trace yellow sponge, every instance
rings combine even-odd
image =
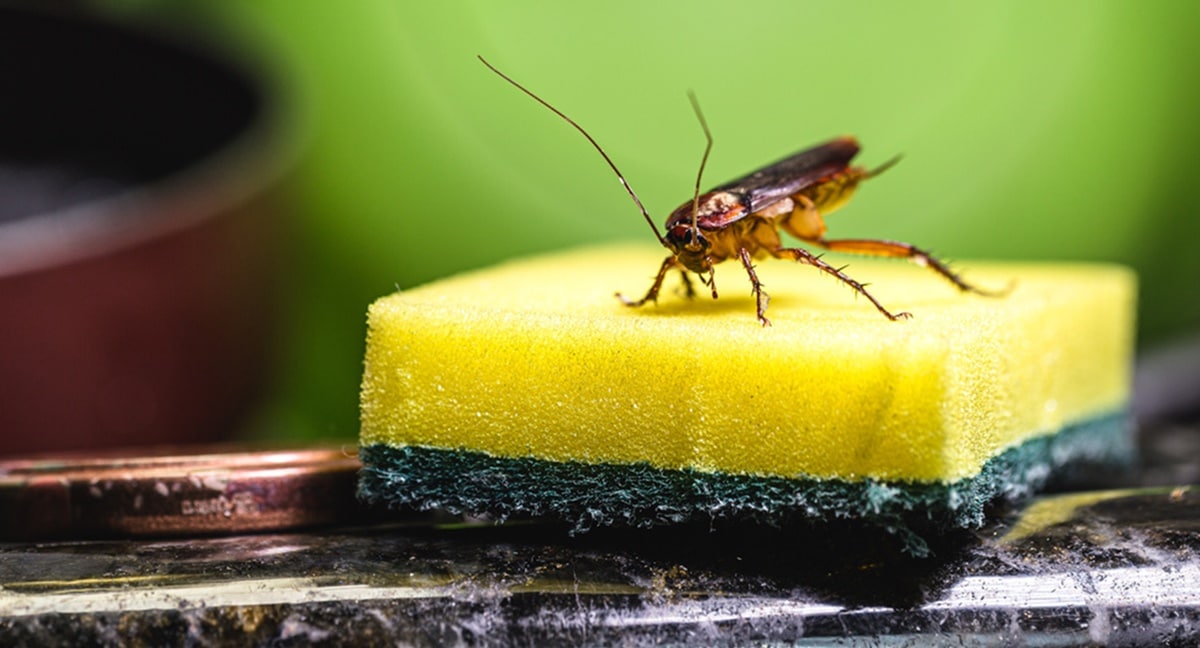
[[[720,476],[857,483],[954,485],[979,477],[992,459],[1029,441],[1098,421],[1123,422],[1129,389],[1135,283],[1131,272],[1104,265],[964,264],[965,275],[978,286],[1016,286],[1002,299],[961,294],[931,272],[899,262],[856,261],[846,270],[891,309],[911,311],[913,320],[890,322],[851,290],[810,267],[770,259],[759,264],[758,273],[771,295],[769,328],[758,324],[748,281],[741,267],[730,262],[717,267],[718,301],[704,294],[690,301],[668,284],[658,304],[629,308],[614,298],[614,291],[637,295],[646,289],[665,252],[641,245],[577,250],[516,262],[384,297],[371,306],[361,407],[365,497],[399,504],[489,510],[487,492],[474,493],[469,507],[454,494],[484,470],[476,463],[453,464],[457,456],[489,461],[511,486],[516,459],[536,486],[540,467],[634,466],[658,475]],[[398,458],[395,449],[444,451],[434,468],[417,466],[411,452]],[[1023,480],[1046,467],[1041,456],[1032,460],[1039,468],[991,480]],[[505,512],[542,512],[556,507],[517,503]],[[1117,454],[1128,454],[1128,445],[1105,440]],[[996,483],[980,496],[989,498],[1007,487]],[[598,524],[609,514],[591,512]]]

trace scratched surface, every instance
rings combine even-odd
[[[899,645],[1079,644],[1194,645],[1200,641],[1200,489],[1168,485],[1047,495],[976,533],[944,539],[933,560],[906,560],[872,538],[760,528],[604,532],[570,538],[562,528],[531,523],[498,527],[426,518],[353,528],[337,527],[313,532],[167,540],[16,543],[0,544],[0,646],[75,643],[166,645],[278,644],[431,645],[462,643],[487,645],[808,642],[853,639]],[[1142,482],[1187,477],[1176,466],[1147,474]],[[1175,428],[1166,450],[1198,440],[1193,425],[1182,442]],[[1153,457],[1159,445],[1150,440],[1146,454]]]

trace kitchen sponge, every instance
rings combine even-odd
[[[581,528],[618,522],[641,526],[699,518],[857,519],[903,533],[914,519],[952,528],[979,525],[987,501],[1026,494],[1054,471],[1074,463],[1119,463],[1133,456],[1126,428],[1135,281],[1128,271],[1112,266],[1051,264],[969,264],[968,275],[978,285],[1017,285],[1003,299],[960,294],[927,271],[902,264],[864,261],[847,269],[891,309],[912,311],[914,319],[892,323],[842,285],[807,267],[777,261],[761,263],[757,273],[770,287],[772,328],[758,325],[748,284],[737,264],[717,266],[723,297],[689,299],[664,293],[659,304],[628,309],[611,296],[615,290],[638,293],[660,262],[661,252],[636,246],[579,250],[511,263],[384,297],[371,306],[361,402],[362,498],[372,502],[480,514],[553,514]]]

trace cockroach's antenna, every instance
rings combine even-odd
[[[878,176],[889,169],[900,161],[903,156],[898,154],[874,169],[868,171],[866,178]]]
[[[659,230],[648,212],[638,197],[616,165],[603,149],[589,133],[576,122],[543,99],[495,67],[480,55],[476,55],[481,62],[499,76],[535,100],[570,124],[584,136],[603,157],[633,200],[663,246],[669,248],[670,246]]]
[[[697,98],[694,92],[689,89],[688,96],[706,138],[706,145],[697,175],[694,190],[691,231],[693,243],[699,240],[698,223],[698,208],[700,188],[703,174],[713,143],[713,139],[705,118],[702,112]]]

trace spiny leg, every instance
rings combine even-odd
[[[642,305],[649,301],[657,302],[657,297],[664,281],[665,277],[669,270],[677,264],[675,256],[671,255],[664,260],[660,268],[652,285],[643,298],[635,301],[624,297],[620,292],[616,293],[616,297],[623,303],[628,306],[637,307]]]
[[[865,286],[842,272],[842,269],[833,267],[817,256],[806,250],[799,248],[779,248],[772,253],[778,257],[789,254],[796,261],[809,264],[833,276],[849,286],[869,300],[880,312],[891,320],[908,319],[912,317],[909,312],[901,312],[894,314],[887,309],[873,296],[867,291]]]
[[[1009,290],[999,291],[992,291],[981,289],[968,283],[955,273],[944,263],[927,252],[907,243],[887,240],[863,239],[850,239],[830,240],[818,239],[811,242],[831,251],[890,258],[906,258],[923,267],[928,267],[952,283],[963,292],[970,292],[991,297],[998,297],[1007,294]]]
[[[739,257],[749,276],[752,286],[752,290],[756,298],[757,318],[762,326],[770,326],[771,322],[764,315],[770,300],[769,295],[762,289],[762,285],[757,276],[749,253],[744,247],[739,250]]]

